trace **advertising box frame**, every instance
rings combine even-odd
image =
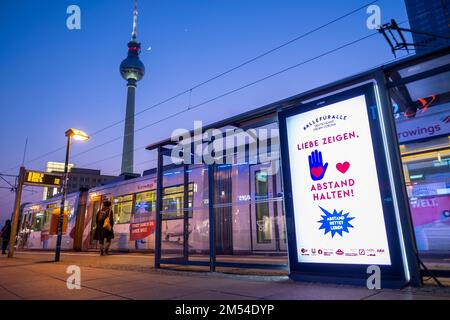
[[[293,193],[292,188],[289,146],[287,127],[287,120],[291,117],[361,96],[365,96],[368,119],[370,130],[382,205],[383,214],[391,264],[387,265],[380,265],[380,278],[382,287],[400,288],[408,284],[411,278],[407,259],[411,259],[411,252],[406,252],[410,245],[404,246],[405,240],[400,223],[403,219],[399,219],[398,214],[411,214],[407,212],[397,212],[395,201],[401,201],[407,194],[393,194],[391,180],[393,172],[400,174],[393,166],[391,162],[388,154],[392,148],[386,149],[383,137],[386,131],[386,125],[390,125],[394,122],[380,118],[392,116],[392,114],[385,115],[380,111],[381,103],[377,98],[376,83],[371,82],[357,87],[284,110],[278,113],[284,191],[289,262],[290,268],[290,277],[295,280],[304,281],[318,281],[344,284],[365,285],[371,274],[367,271],[370,264],[356,264],[304,262],[299,262],[299,249],[297,245],[297,235],[296,230]],[[392,142],[396,141],[395,136]]]

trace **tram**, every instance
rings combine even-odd
[[[60,213],[60,209],[61,195],[53,198],[39,202],[26,204],[22,210],[19,234],[19,248],[26,249],[55,249],[56,246],[58,221]],[[79,226],[84,215],[86,196],[87,191],[81,191],[68,194],[66,198],[66,204],[64,212],[62,241],[60,246],[64,250],[70,250],[79,248],[80,235]]]
[[[215,206],[216,252],[223,255],[256,253],[286,255],[287,249],[280,174],[269,175],[264,165],[238,164],[228,165],[217,165],[214,176],[215,184],[214,194]],[[156,173],[151,173],[137,178],[110,183],[84,191],[68,194],[64,218],[62,250],[88,251],[98,249],[98,243],[94,239],[96,215],[105,199],[111,200],[114,217],[114,238],[111,245],[111,250],[122,251],[140,251],[153,252],[155,248],[156,216]],[[187,247],[190,254],[208,254],[209,244],[208,168],[202,165],[191,165],[188,170],[181,170],[177,167],[165,168],[163,176],[161,221],[161,246],[163,253],[177,254]],[[49,200],[28,204],[24,207],[20,231],[20,247],[26,249],[43,249],[54,250],[56,243],[56,230],[59,213],[60,195]]]

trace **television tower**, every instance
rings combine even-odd
[[[123,148],[121,170],[121,174],[132,174],[134,170],[134,130],[135,98],[135,93],[138,81],[141,80],[145,73],[145,68],[139,57],[141,46],[140,42],[136,40],[137,34],[137,14],[138,16],[137,0],[135,0],[133,23],[133,29],[131,39],[128,43],[128,53],[127,58],[122,61],[120,65],[120,72],[122,76],[127,82],[127,99],[125,123],[124,131]]]

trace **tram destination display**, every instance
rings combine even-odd
[[[53,174],[31,170],[27,170],[25,174],[24,183],[24,184],[29,185],[39,186],[46,187],[61,187],[62,177],[61,175]]]

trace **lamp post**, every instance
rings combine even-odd
[[[83,131],[71,128],[66,131],[65,135],[67,138],[66,156],[65,159],[64,174],[62,184],[62,194],[60,206],[60,210],[57,229],[57,240],[55,254],[55,262],[60,261],[60,257],[62,237],[62,233],[64,217],[64,211],[66,195],[67,190],[68,174],[68,168],[69,162],[70,150],[72,139],[81,141],[85,141],[89,140],[89,136],[85,133]]]

